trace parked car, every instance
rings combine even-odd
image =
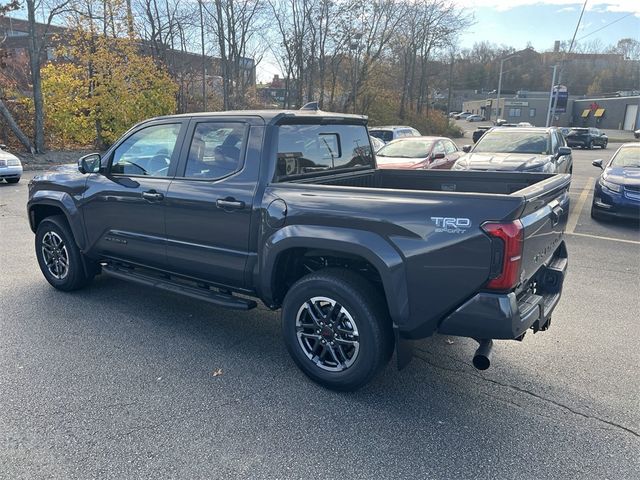
[[[0,180],[3,179],[9,183],[18,183],[23,173],[23,168],[20,159],[14,155],[6,151],[7,147],[3,144],[0,144]]]
[[[448,117],[452,118],[456,117],[454,116],[458,114],[461,112],[450,112],[448,115]]]
[[[489,126],[479,126],[472,134],[472,139],[474,143],[478,143],[477,142],[483,134],[491,128],[493,127]]]
[[[469,122],[485,121],[485,117],[481,115],[474,114],[466,117],[466,121]]]
[[[462,119],[466,119],[470,114],[471,116],[471,112],[460,112],[454,116],[454,119],[458,120]]]
[[[592,149],[596,146],[600,146],[602,149],[606,149],[608,142],[608,137],[600,130],[596,128],[592,128],[572,127],[566,138],[568,146],[573,148],[578,147]]]
[[[638,129],[634,131],[634,137],[636,138],[640,138],[640,129]]]
[[[455,163],[453,170],[487,170],[558,173],[572,173],[572,153],[570,148],[566,146],[565,139],[556,128],[514,128],[494,127],[486,132],[473,147],[469,145],[463,146],[463,151],[468,152]]]
[[[383,169],[450,169],[461,154],[454,142],[445,137],[411,137],[395,140],[387,144],[376,153],[377,167]]]
[[[374,152],[376,152],[382,148],[385,144],[385,142],[374,136],[370,136],[370,139]]]
[[[640,143],[633,142],[623,144],[614,154],[610,160],[603,167],[603,160],[596,160],[592,163],[603,170],[594,187],[594,192],[591,210],[591,216],[595,219],[610,217],[619,217],[640,220]]]
[[[473,359],[477,369],[489,368],[492,339],[522,339],[527,330],[544,331],[560,298],[567,265],[567,254],[563,235],[568,217],[570,177],[566,175],[386,170],[377,169],[366,127],[366,117],[305,110],[295,112],[275,110],[189,114],[154,118],[134,126],[104,153],[82,156],[75,171],[54,171],[38,175],[30,182],[27,213],[35,238],[35,255],[45,279],[55,288],[67,292],[86,286],[99,273],[233,309],[246,310],[257,307],[256,297],[272,310],[281,309],[283,339],[296,365],[315,382],[339,390],[353,390],[366,384],[390,359],[395,348],[400,368],[411,359],[411,340],[439,333],[475,338],[480,345]],[[163,150],[168,141],[171,148],[150,158],[127,155],[141,144]],[[107,282],[92,292],[92,302],[118,301],[99,289],[110,289]]]
[[[386,143],[399,138],[408,137],[419,136],[421,135],[419,131],[409,126],[384,126],[380,127],[369,127],[369,135],[375,137]]]

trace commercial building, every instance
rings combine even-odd
[[[566,108],[566,112],[556,112],[553,121],[553,125],[560,126],[587,126],[607,129],[634,130],[640,127],[640,96],[634,96],[603,98],[591,98],[569,97]],[[528,122],[535,126],[545,126],[549,103],[549,93],[543,96],[538,92],[534,93],[534,97],[530,97],[531,91],[525,97],[518,95],[513,97],[501,98],[499,102],[496,98],[464,102],[464,110],[482,115],[488,120],[494,121],[499,117],[510,123]]]

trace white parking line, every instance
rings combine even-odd
[[[570,235],[585,237],[603,240],[614,241],[633,244],[638,245],[640,245],[640,241],[608,237],[601,236],[589,234],[569,232],[565,232]]]
[[[577,201],[575,208],[570,211],[569,219],[567,224],[566,233],[569,234],[573,234],[578,222],[581,213],[590,191],[595,177],[589,177],[584,188],[583,189]]]

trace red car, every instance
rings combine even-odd
[[[462,153],[450,138],[440,137],[419,136],[421,137],[405,137],[390,142],[376,152],[377,167],[381,169],[450,169]]]

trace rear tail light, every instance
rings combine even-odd
[[[490,274],[490,280],[487,285],[487,288],[497,290],[508,290],[512,289],[517,285],[520,268],[522,260],[523,240],[524,236],[523,227],[519,219],[515,221],[507,223],[486,223],[482,225],[482,229],[492,238],[492,254]]]

